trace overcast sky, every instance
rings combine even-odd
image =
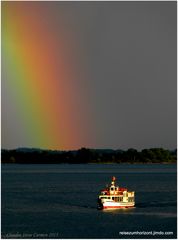
[[[177,121],[176,116],[176,108],[177,56],[177,10],[176,1],[172,2],[161,1],[157,2],[152,1],[148,2],[116,2],[39,2],[37,4],[46,9],[47,14],[46,16],[53,25],[55,32],[58,33],[58,23],[62,24],[66,30],[71,29],[76,36],[80,44],[79,58],[83,65],[83,71],[86,77],[83,80],[82,86],[87,89],[87,94],[88,104],[90,105],[95,133],[93,133],[93,141],[84,143],[86,147],[99,148],[119,148],[123,149],[132,148],[141,149],[155,147],[162,147],[170,149],[176,148]],[[7,90],[2,84],[2,114],[9,110],[10,118],[8,124],[2,115],[2,147],[9,148],[21,146],[33,146],[25,141],[25,138],[19,139],[13,136],[8,129],[12,129],[14,124],[13,113],[6,96]],[[4,81],[5,71],[2,74],[2,82]]]
[[[111,146],[115,147],[120,146],[124,148],[133,147],[137,148],[152,147],[160,147],[172,148],[176,147],[176,68],[177,64],[176,59],[176,46],[177,42],[176,37],[176,2],[104,2],[95,4],[90,3],[84,7],[78,3],[79,17],[83,20],[80,21],[86,49],[88,64],[90,67],[90,79],[92,86],[92,98],[96,116],[98,129],[101,131],[98,141],[104,147]]]

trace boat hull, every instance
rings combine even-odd
[[[135,204],[134,202],[130,203],[125,203],[109,202],[106,202],[102,203],[98,205],[98,209],[119,209],[132,208],[136,205]]]

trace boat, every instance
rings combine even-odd
[[[110,209],[127,208],[131,208],[135,206],[135,192],[133,191],[128,191],[127,188],[123,188],[118,186],[116,186],[116,177],[113,176],[112,179],[110,186],[106,186],[106,188],[101,190],[99,195],[98,198],[98,204],[97,208],[101,210],[102,209]]]

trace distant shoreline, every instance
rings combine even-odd
[[[177,162],[177,149],[171,151],[166,149],[160,148],[143,149],[141,152],[131,148],[127,150],[95,149],[82,148],[78,150],[64,151],[35,149],[23,148],[13,150],[9,150],[1,149],[1,164],[5,163],[34,164],[171,164]]]
[[[30,163],[29,162],[27,163],[21,163],[3,162],[3,163],[1,162],[2,165],[7,164],[11,164],[28,165],[55,165],[53,164],[60,165],[78,165],[82,164],[87,165],[114,165],[112,164],[117,165],[153,165],[151,164],[156,165],[177,165],[177,163],[175,162],[161,162],[153,163],[155,162],[143,163],[139,162],[138,164],[138,162],[132,163],[117,163],[113,162],[109,163],[97,163],[93,162],[89,163],[32,163],[34,162]]]

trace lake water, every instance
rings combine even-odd
[[[177,168],[175,164],[169,165],[158,164],[142,165],[100,164],[79,164],[69,165],[65,164],[53,165],[33,165],[3,164],[1,168],[2,186],[2,220],[1,224],[2,238],[122,238],[177,238],[177,220],[176,209],[177,205],[176,201],[177,195],[177,179],[176,174]],[[136,207],[132,209],[103,210],[97,210],[97,198],[99,191],[108,183],[113,175],[117,177],[117,182],[121,187],[125,187],[136,192]]]

